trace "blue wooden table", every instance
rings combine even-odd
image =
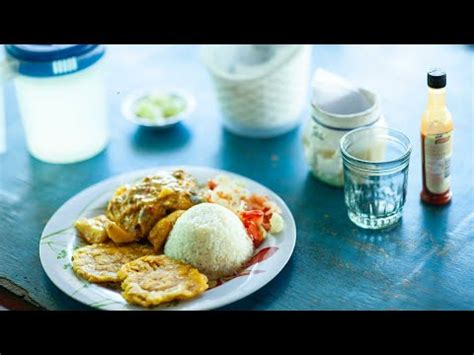
[[[12,85],[5,87],[8,129],[8,152],[0,157],[0,287],[19,295],[29,302],[51,310],[88,309],[64,294],[51,283],[41,268],[38,252],[39,237],[46,222],[65,201],[83,189],[108,177],[136,169],[173,164],[203,165],[229,170],[259,181],[280,195],[293,211],[297,226],[297,242],[293,256],[281,274],[260,291],[224,309],[474,309],[474,265],[473,94],[474,50],[467,46],[341,46],[316,46],[313,53],[313,68],[320,66],[336,72],[378,92],[389,124],[404,131],[412,140],[414,147],[411,159],[407,200],[402,222],[397,228],[384,232],[369,232],[358,229],[347,219],[342,190],[329,187],[315,180],[309,173],[303,155],[300,128],[276,139],[256,140],[237,137],[223,130],[215,95],[210,78],[200,62],[197,46],[115,46],[109,49],[107,74],[110,102],[111,141],[106,151],[88,161],[70,165],[51,165],[35,160],[27,152]],[[419,199],[421,184],[419,129],[420,118],[426,102],[426,71],[433,66],[442,66],[448,72],[448,104],[454,117],[455,131],[452,188],[454,196],[452,203],[442,208],[423,205]],[[189,123],[165,132],[154,132],[131,125],[120,115],[120,104],[127,91],[145,86],[180,87],[193,92],[199,104]]]

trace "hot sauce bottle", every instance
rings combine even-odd
[[[451,115],[446,106],[446,101],[445,97],[447,77],[446,73],[440,69],[434,69],[428,72],[427,80],[428,84],[428,103],[422,117],[421,128],[423,189],[421,193],[421,199],[428,204],[441,205],[448,203],[452,197],[450,186],[450,167],[452,152],[453,126]]]

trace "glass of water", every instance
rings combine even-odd
[[[365,229],[382,229],[395,224],[400,220],[406,197],[409,161],[412,147],[409,138],[398,130],[382,127],[364,127],[352,131],[343,136],[340,145],[344,169],[344,180],[345,202],[350,220],[358,226]]]

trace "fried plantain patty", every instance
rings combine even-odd
[[[124,264],[139,258],[145,255],[153,254],[153,248],[149,245],[144,245],[136,243],[129,244],[122,246],[115,245],[112,243],[103,243],[85,246],[77,249],[73,252],[72,263],[73,270],[76,274],[90,282],[98,283],[113,282],[118,282],[119,280],[117,273]]]
[[[153,307],[165,302],[176,300],[182,300],[196,297],[208,288],[207,277],[191,266],[180,261],[175,260],[163,255],[149,255],[130,262],[123,266],[118,273],[119,279],[122,280],[122,296],[130,303],[146,307]]]

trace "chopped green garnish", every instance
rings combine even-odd
[[[135,113],[138,117],[150,120],[157,120],[157,119],[174,117],[185,109],[186,105],[185,101],[180,97],[176,95],[170,94],[162,94],[158,95],[151,95],[141,98],[137,103],[135,109]]]

